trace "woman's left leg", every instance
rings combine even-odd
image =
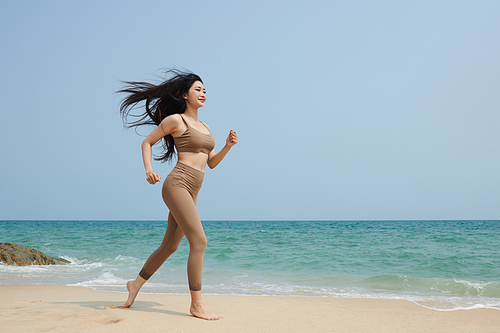
[[[160,246],[150,255],[139,274],[139,276],[146,280],[148,280],[161,266],[166,260],[171,255],[176,251],[180,243],[184,236],[184,234],[170,211],[168,217],[167,224],[167,228],[162,242]]]
[[[162,194],[165,203],[174,217],[179,227],[189,241],[190,249],[187,268],[189,287],[191,295],[191,305],[190,312],[195,316],[203,319],[212,320],[216,320],[222,318],[212,314],[204,305],[202,299],[201,294],[203,263],[204,252],[207,244],[207,240],[196,207],[197,195],[203,180],[203,173],[187,166],[178,164],[175,169],[179,170],[179,174],[172,172],[172,181],[166,179],[163,185]]]

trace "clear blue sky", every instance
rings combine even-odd
[[[186,68],[202,76],[209,96],[198,116],[211,127],[219,150],[231,128],[237,130],[239,141],[219,167],[207,171],[197,204],[202,220],[347,219],[500,219],[500,1],[251,1],[11,1],[3,3],[0,15],[0,84],[1,108],[0,137],[0,219],[165,219],[168,212],[160,196],[161,185],[150,186],[146,181],[140,153],[141,136],[123,128],[118,109],[122,97],[114,92],[121,87],[120,80],[154,81],[163,68]],[[155,170],[164,178],[174,165],[155,163]]]

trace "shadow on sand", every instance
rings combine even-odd
[[[159,313],[167,315],[194,317],[188,313],[181,313],[176,311],[161,309],[164,305],[160,303],[156,302],[142,301],[135,301],[133,306],[130,308],[121,308],[121,305],[111,304],[114,302],[100,301],[92,301],[88,302],[51,302],[54,304],[69,304],[76,305],[97,310],[108,310],[133,311],[140,312]]]

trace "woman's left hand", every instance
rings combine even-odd
[[[224,147],[217,154],[213,149],[209,154],[209,156],[207,161],[207,165],[212,169],[216,167],[226,155],[228,153],[232,146],[234,146],[238,141],[238,136],[237,136],[235,131],[231,129],[229,134],[226,140],[226,143]]]
[[[237,136],[235,131],[231,129],[229,134],[226,140],[226,146],[230,148],[235,145],[238,141],[238,136]]]

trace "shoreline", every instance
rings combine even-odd
[[[96,291],[85,287],[51,285],[47,286],[0,286],[0,326],[4,332],[37,332],[42,331],[65,332],[71,331],[86,332],[243,332],[322,332],[331,331],[354,332],[366,331],[375,332],[426,332],[430,331],[451,332],[500,332],[500,316],[498,310],[484,308],[464,310],[444,311],[429,309],[408,300],[301,296],[268,296],[204,295],[205,304],[215,314],[223,316],[222,320],[215,322],[209,322],[195,318],[189,314],[189,294],[139,294],[133,307],[129,309],[115,308],[125,301],[127,293]]]
[[[460,296],[424,295],[414,295],[375,293],[360,293],[353,295],[348,293],[342,294],[331,295],[307,293],[297,294],[256,294],[234,293],[229,294],[219,293],[203,292],[203,295],[212,296],[230,296],[253,297],[278,297],[317,298],[358,299],[391,300],[399,300],[406,301],[430,310],[447,312],[454,311],[482,309],[488,309],[500,311],[498,299],[494,298],[494,305],[490,306],[480,304],[474,301],[484,302],[484,299],[473,298],[473,297],[468,298]],[[117,293],[128,294],[124,286],[122,290],[103,290],[99,287],[95,287],[84,285],[71,284],[63,286],[74,287],[81,287],[90,289],[94,291],[101,292]],[[162,292],[164,291],[155,292],[149,291],[141,291],[140,294],[149,295],[167,295],[188,296],[190,292]],[[451,298],[457,302],[462,305],[450,308]],[[464,303],[467,299],[467,304]]]

